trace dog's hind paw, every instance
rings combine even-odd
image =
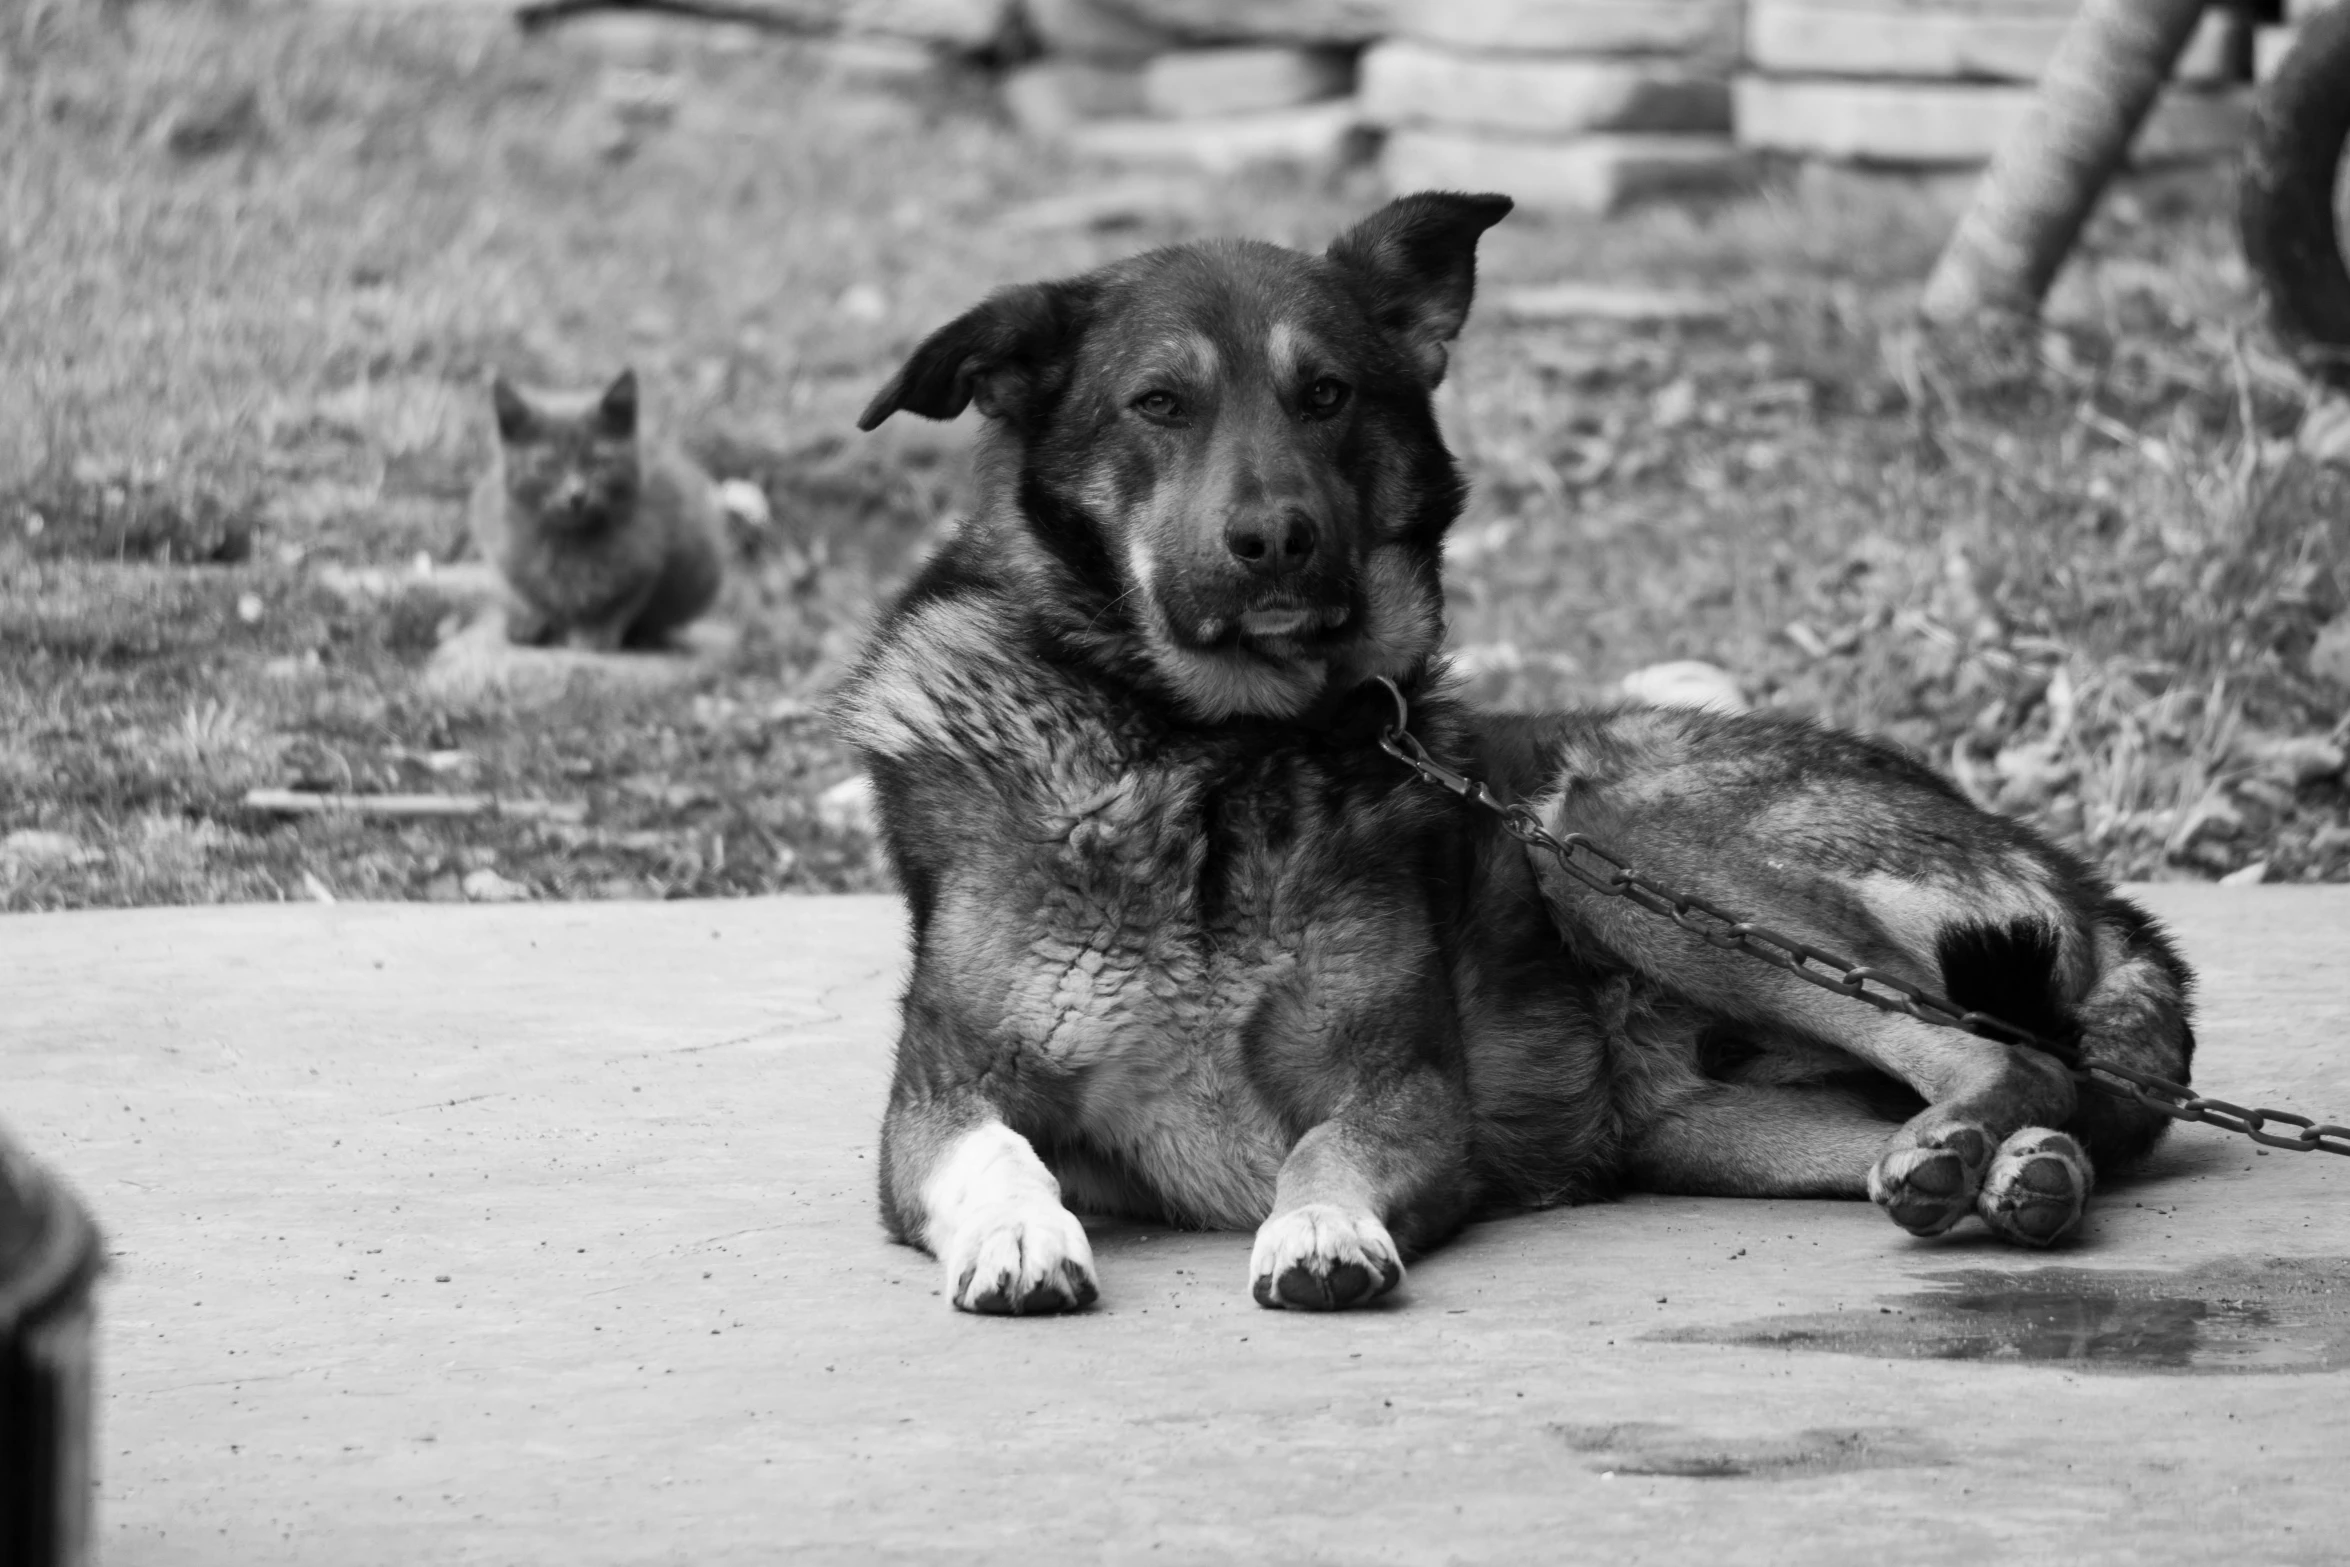
[[[1080,1222],[1057,1202],[1004,1202],[979,1211],[958,1230],[942,1254],[946,1287],[955,1308],[983,1314],[1014,1315],[1046,1314],[1083,1310],[1099,1297],[1090,1247]]]
[[[1991,1139],[1981,1128],[1960,1122],[1922,1134],[1914,1144],[1894,1148],[1881,1157],[1868,1173],[1869,1197],[1904,1229],[1921,1236],[1940,1235],[1973,1211],[1993,1150]]]
[[[1400,1254],[1384,1225],[1373,1215],[1326,1203],[1312,1203],[1271,1215],[1257,1231],[1251,1258],[1252,1293],[1262,1307],[1313,1310],[1341,1309],[1364,1304],[1393,1288],[1404,1276]]]
[[[2093,1169],[2079,1144],[2066,1133],[2031,1126],[2015,1133],[2000,1146],[1985,1177],[1977,1201],[1977,1209],[1992,1232],[2013,1243],[2037,1247],[2051,1244],[2067,1235],[2082,1218],[2093,1183]]]

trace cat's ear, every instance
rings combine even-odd
[[[1331,243],[1326,257],[1357,278],[1374,322],[1412,359],[1431,388],[1441,382],[1447,365],[1449,344],[1463,327],[1474,290],[1476,249],[1481,234],[1509,213],[1515,203],[1508,196],[1423,192],[1394,200]]]
[[[932,333],[870,402],[858,420],[858,429],[870,431],[900,409],[939,421],[953,419],[975,401],[984,415],[1023,424],[1039,393],[1060,377],[1093,299],[1093,289],[1081,282],[1029,284],[1000,290],[973,309]]]
[[[500,438],[509,442],[519,440],[529,433],[533,418],[532,410],[522,396],[501,374],[493,378],[491,392]]]
[[[632,369],[624,369],[605,391],[597,408],[603,429],[614,437],[633,437],[637,429],[638,407],[637,383]]]

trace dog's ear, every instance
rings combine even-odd
[[[871,401],[858,420],[858,429],[869,432],[899,409],[937,420],[953,419],[975,400],[983,415],[1022,422],[1034,396],[1076,336],[1091,292],[1078,283],[1037,283],[1004,289],[930,335]]]
[[[1328,249],[1328,258],[1361,280],[1373,321],[1409,354],[1431,387],[1441,382],[1447,364],[1449,343],[1462,329],[1474,291],[1476,246],[1480,235],[1510,212],[1515,203],[1508,196],[1424,192],[1397,199],[1339,237]]]

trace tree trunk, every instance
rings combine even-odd
[[[2084,0],[2043,74],[2032,113],[1998,149],[1930,277],[1920,305],[1923,316],[1937,325],[2033,317],[2107,183],[2119,166],[2204,10],[2204,0]]]

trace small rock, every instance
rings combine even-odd
[[[2302,453],[2319,462],[2350,466],[2350,396],[2326,395],[2308,405],[2294,442]]]
[[[264,615],[264,602],[257,593],[247,592],[240,595],[236,603],[236,611],[239,621],[249,625],[258,623]]]
[[[764,532],[773,525],[773,514],[765,492],[758,484],[746,479],[736,478],[723,481],[717,486],[716,495],[721,509],[737,522],[754,531]]]
[[[1618,683],[1618,691],[1626,700],[1651,706],[1692,708],[1734,713],[1748,712],[1750,705],[1736,678],[1718,666],[1699,660],[1680,660],[1650,665],[1625,675]]]
[[[2218,884],[2226,886],[2258,885],[2269,879],[2270,861],[2260,860],[2218,877]]]
[[[228,86],[201,93],[180,106],[163,125],[162,143],[171,154],[188,160],[214,156],[242,144],[259,143],[267,134],[258,93],[253,86]]]
[[[858,282],[843,290],[834,302],[834,308],[841,315],[851,320],[867,323],[876,323],[885,319],[889,311],[888,297],[879,287],[868,282]]]
[[[98,853],[85,847],[79,840],[68,834],[36,829],[18,829],[0,839],[0,863],[27,869],[45,869],[87,864],[101,857]]]
[[[2311,674],[2350,689],[2350,613],[2338,617],[2320,630],[2307,656],[2307,666]]]
[[[473,902],[496,903],[526,901],[532,896],[529,886],[507,879],[491,868],[483,868],[468,872],[459,884],[465,899]]]
[[[878,832],[877,815],[872,785],[864,775],[855,775],[823,791],[817,798],[816,811],[819,823],[838,833],[872,836]]]
[[[1692,423],[1699,411],[1699,396],[1694,379],[1683,375],[1659,389],[1651,399],[1650,420],[1658,429],[1673,429]]]

